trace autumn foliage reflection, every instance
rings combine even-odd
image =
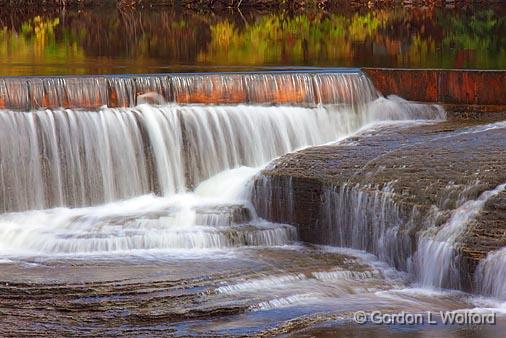
[[[4,75],[74,73],[78,74],[91,73],[159,72],[197,69],[201,66],[315,66],[358,66],[506,68],[506,17],[496,10],[481,10],[469,12],[432,9],[406,9],[335,13],[321,11],[298,13],[281,12],[277,13],[237,12],[203,13],[167,10],[113,10],[91,10],[48,13],[16,14],[0,18],[0,71]]]

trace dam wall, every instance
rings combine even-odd
[[[69,76],[43,77],[0,77],[0,108],[24,110],[63,108],[80,108],[95,109],[103,106],[114,107],[132,107],[142,103],[215,104],[282,104],[312,106],[323,104],[348,103],[356,102],[359,96],[377,97],[377,94],[366,75],[357,69],[327,69],[311,71],[255,72],[233,73],[198,73],[176,74]]]
[[[356,92],[370,81],[383,96],[396,95],[408,100],[443,104],[451,116],[480,118],[506,112],[506,71],[496,70],[453,70],[431,69],[354,68],[342,69],[320,69],[322,70],[215,73],[150,74],[42,77],[0,77],[0,108],[24,110],[63,108],[82,108],[95,109],[103,106],[114,107],[132,107],[142,103],[156,103],[171,102],[181,104],[258,104],[315,106],[321,104],[352,103],[360,95],[377,96],[375,89],[368,93]]]
[[[396,95],[413,101],[439,103],[444,105],[446,109],[450,112],[450,116],[482,118],[494,113],[506,113],[506,70],[469,70],[461,69],[457,70],[447,69],[407,69],[385,68],[363,68],[362,71],[367,74],[377,89],[385,96]]]

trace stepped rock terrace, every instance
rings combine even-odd
[[[402,270],[411,271],[429,286],[478,290],[482,287],[474,284],[477,264],[489,254],[505,246],[506,218],[504,206],[505,159],[506,157],[504,139],[506,124],[502,122],[485,125],[456,122],[446,122],[434,124],[410,125],[381,128],[359,135],[339,144],[313,147],[281,157],[264,170],[256,182],[256,208],[260,216],[273,221],[296,225],[301,239],[308,242],[350,247],[370,251]],[[457,222],[464,228],[455,232],[455,237],[435,238],[438,244],[451,246],[455,252],[451,263],[438,261],[438,246],[434,244],[422,258],[420,252],[427,243],[425,239]],[[477,213],[473,218],[459,217],[459,212],[474,208],[464,202],[484,198],[484,204],[476,205]],[[437,275],[434,261],[448,269]],[[421,271],[423,264],[427,264],[427,270]]]

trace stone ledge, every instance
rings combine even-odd
[[[453,210],[464,200],[475,199],[482,193],[506,182],[506,142],[503,129],[493,129],[483,132],[466,133],[468,127],[480,128],[476,121],[466,122],[447,122],[409,127],[394,127],[351,138],[342,144],[313,147],[281,157],[264,170],[255,184],[254,201],[260,216],[276,222],[297,225],[301,240],[319,244],[342,245],[342,235],[357,230],[357,226],[364,227],[357,235],[364,239],[358,247],[379,255],[397,268],[406,270],[408,265],[406,260],[416,250],[417,240],[421,230],[426,228],[426,222],[439,226],[448,220]],[[468,226],[466,235],[459,238],[457,246],[460,253],[459,262],[461,268],[460,289],[472,290],[472,276],[477,264],[487,253],[504,245],[504,230],[506,226],[506,209],[497,207],[504,205],[505,194],[500,194],[486,204],[482,213]],[[379,251],[372,235],[382,224],[397,224],[395,239],[386,252]],[[364,204],[359,207],[352,203],[351,198],[359,198]],[[342,212],[329,218],[329,204],[332,209]],[[437,206],[437,217],[433,219],[433,206]],[[351,233],[347,240],[351,243],[354,239]]]
[[[496,109],[504,111],[506,104],[506,70],[471,70],[417,69],[371,68],[361,69],[369,76],[377,89],[384,95],[398,95],[408,100],[426,102],[473,106],[474,108],[486,107],[487,110]]]

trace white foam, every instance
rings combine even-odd
[[[456,254],[454,246],[457,238],[464,233],[470,221],[478,215],[487,201],[501,192],[506,188],[506,184],[501,184],[492,190],[483,192],[476,200],[471,200],[464,203],[455,210],[450,218],[447,222],[436,229],[431,228],[420,237],[416,254],[416,259],[420,281],[424,286],[457,288],[460,280],[459,272],[459,268],[456,264],[455,259]],[[433,231],[437,231],[434,236]]]
[[[306,293],[302,294],[297,294],[285,297],[278,298],[267,301],[262,302],[250,308],[254,311],[263,311],[294,306],[298,305],[307,304],[311,304],[322,301],[322,295],[317,294],[313,293]]]
[[[269,290],[275,288],[285,288],[286,284],[307,279],[307,277],[303,274],[288,274],[290,275],[275,276],[271,276],[263,278],[253,279],[244,282],[228,285],[222,286],[216,289],[216,293],[224,293],[228,294],[244,292],[250,292],[265,289]]]
[[[475,273],[475,281],[478,291],[483,294],[492,296],[506,301],[506,247],[499,250],[495,251],[489,253],[486,258],[479,263]]]

